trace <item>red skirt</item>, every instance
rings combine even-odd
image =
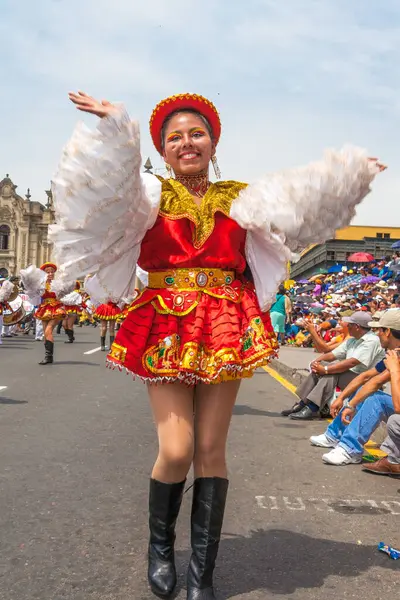
[[[61,320],[65,318],[66,314],[65,309],[63,304],[57,300],[51,300],[50,304],[45,302],[39,306],[34,315],[35,318],[44,321],[57,320]]]
[[[80,305],[64,305],[65,311],[67,315],[81,315],[83,311],[83,307]]]
[[[261,313],[253,286],[236,280],[230,286],[190,292],[168,289],[144,289],[132,303],[118,333],[107,358],[107,366],[130,372],[145,381],[154,382],[170,382],[179,381],[194,386],[197,382],[214,383],[252,376],[256,368],[266,364],[277,354],[278,346],[268,313]]]
[[[97,307],[95,313],[95,317],[101,320],[105,320],[107,321],[112,320],[116,321],[122,312],[118,305],[112,302],[108,302],[107,304],[102,304]]]

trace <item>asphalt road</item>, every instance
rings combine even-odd
[[[146,600],[152,598],[146,585],[147,503],[148,476],[157,451],[153,426],[144,386],[125,375],[105,369],[103,352],[85,353],[99,346],[97,329],[77,329],[77,343],[64,345],[64,337],[58,337],[55,350],[56,364],[44,367],[37,364],[43,355],[43,345],[25,336],[5,340],[0,350],[0,600]],[[322,451],[309,445],[308,436],[324,431],[324,422],[293,423],[279,416],[279,411],[294,401],[290,393],[263,371],[243,384],[233,418],[229,442],[230,490],[215,582],[221,599],[261,600],[279,597],[301,599],[335,600],[345,598],[395,598],[398,590],[400,564],[375,549],[380,541],[400,546],[400,481],[365,474],[358,465],[339,468],[324,466],[320,459]],[[178,524],[177,563],[180,576],[177,599],[184,599],[185,570],[189,552],[188,530],[191,492],[187,492]]]

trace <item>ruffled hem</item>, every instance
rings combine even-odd
[[[100,320],[111,321],[111,320],[116,321],[120,316],[122,312],[118,305],[112,302],[107,303],[99,305],[96,310],[94,316]]]
[[[83,308],[80,306],[65,306],[65,311],[67,315],[81,315],[83,311]]]
[[[62,304],[54,306],[46,305],[40,306],[34,315],[35,318],[41,320],[41,321],[60,320],[64,319],[66,315],[66,312]]]
[[[134,372],[123,365],[119,364],[108,358],[106,360],[106,367],[112,370],[118,370],[132,376],[133,380],[139,379],[143,383],[157,384],[164,383],[174,383],[179,382],[189,386],[193,386],[199,383],[212,384],[216,384],[228,381],[240,379],[251,378],[257,369],[266,365],[274,358],[278,356],[277,350],[271,350],[271,355],[258,360],[251,368],[246,368],[241,365],[229,365],[221,367],[213,377],[205,377],[193,372],[180,372],[175,376],[146,377]]]
[[[125,370],[145,381],[166,382],[180,381],[192,386],[199,382],[214,383],[240,378],[251,377],[255,369],[269,362],[277,353],[278,346],[268,313],[261,313],[252,285],[235,281],[222,299],[216,290],[187,293],[177,290],[145,290],[131,305],[107,357],[109,367]]]

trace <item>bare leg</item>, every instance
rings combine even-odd
[[[195,478],[202,477],[218,477],[227,478],[226,455],[226,442],[233,409],[240,386],[240,379],[213,385],[200,384],[196,387],[195,400],[195,440],[194,473]]]
[[[45,340],[49,341],[54,342],[53,332],[59,321],[54,319],[44,323],[44,334]]]
[[[100,333],[101,337],[105,337],[107,332],[107,321],[105,320],[101,320],[100,323]]]
[[[113,320],[110,320],[109,323],[109,333],[110,337],[114,337],[115,335],[115,323],[117,323]]]
[[[155,384],[148,384],[148,391],[157,431],[159,444],[159,453],[152,474],[152,478],[165,483],[175,483],[182,482],[186,477],[192,463],[194,446],[193,425],[193,401],[194,389],[179,383]]]

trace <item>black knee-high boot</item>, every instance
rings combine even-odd
[[[175,589],[177,579],[174,558],[175,526],[181,505],[185,482],[166,484],[151,478],[150,482],[149,505],[149,521],[150,537],[148,553],[148,580],[153,593],[160,597],[169,597]]]
[[[101,336],[101,351],[105,351],[106,347],[105,349],[105,336]]]
[[[192,554],[189,565],[187,577],[187,600],[215,600],[213,585],[213,574],[217,557],[220,539],[229,482],[225,479],[216,477],[197,478],[194,483],[191,522],[191,538]]]
[[[51,364],[53,363],[53,357],[54,343],[48,340],[46,340],[44,344],[45,348],[45,358],[38,364],[42,365]]]
[[[74,339],[74,334],[72,329],[67,329],[65,330],[68,337],[68,341],[67,339],[64,343],[73,343],[75,338]]]

